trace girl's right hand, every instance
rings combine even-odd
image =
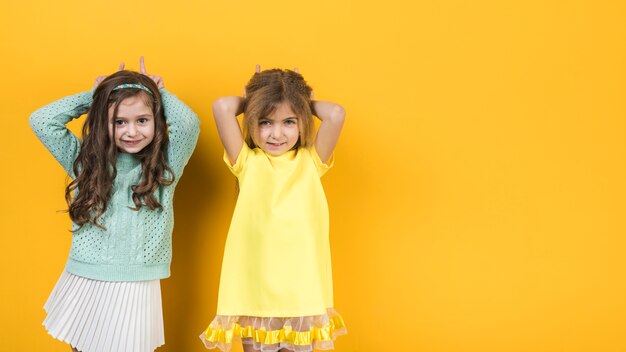
[[[93,88],[96,89],[105,78],[109,76],[98,76],[95,80],[95,82]],[[120,71],[124,70],[125,65],[123,61],[119,66],[118,71]]]
[[[255,67],[255,73],[259,73],[261,72],[261,68],[259,64],[258,63]],[[245,86],[244,85],[243,91],[243,95],[242,95],[244,99],[247,97],[247,94]]]

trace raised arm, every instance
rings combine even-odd
[[[236,117],[243,112],[243,98],[235,96],[227,96],[217,99],[213,104],[213,112],[218,132],[226,153],[230,161],[231,165],[234,165],[240,152],[244,142],[242,132]]]
[[[107,76],[97,76],[92,90],[69,96],[56,101],[45,106],[34,112],[30,117],[30,125],[34,132],[44,145],[53,155],[71,177],[74,177],[73,170],[73,164],[80,151],[80,141],[66,126],[70,121],[88,112],[90,107],[93,102],[93,94],[95,89]],[[118,70],[124,70],[124,63],[121,63]]]
[[[47,105],[34,112],[30,117],[30,125],[37,136],[69,175],[73,177],[73,165],[80,149],[80,141],[66,126],[67,123],[87,112],[93,100],[92,95],[94,91],[89,91],[69,96],[68,96]]]
[[[167,150],[167,159],[168,163],[173,169],[177,181],[180,180],[184,168],[191,156],[195,148],[198,139],[200,122],[196,114],[183,102],[174,95],[165,89],[163,80],[161,76],[149,74],[146,69],[144,57],[140,56],[140,73],[149,77],[153,80],[159,89],[162,99],[164,113],[168,127],[169,142]]]
[[[183,102],[164,88],[160,88],[160,93],[162,98],[164,113],[168,127],[169,142],[167,150],[167,158],[168,163],[173,169],[178,182],[185,166],[189,160],[195,148],[198,139],[200,122],[196,114]]]
[[[337,143],[340,135],[345,117],[345,110],[339,105],[335,103],[323,101],[312,101],[311,104],[313,114],[321,120],[321,124],[318,130],[315,142],[315,147],[322,162],[325,163],[330,159]]]

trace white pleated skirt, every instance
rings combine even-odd
[[[164,343],[164,333],[160,284],[160,280],[129,282],[114,282],[93,280],[77,276],[64,271],[55,286],[44,306],[47,315],[43,324],[50,335],[69,344],[81,352],[151,352]]]

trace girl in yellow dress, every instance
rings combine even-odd
[[[333,349],[336,336],[347,333],[342,318],[333,308],[331,261],[329,243],[329,211],[320,179],[333,164],[333,153],[343,125],[345,113],[342,107],[334,103],[312,100],[312,90],[297,71],[273,69],[261,72],[258,67],[245,89],[245,97],[221,97],[213,103],[213,110],[218,132],[225,149],[224,161],[237,179],[239,192],[226,243],[222,267],[217,310],[217,315],[200,337],[207,348],[217,348],[228,352],[234,340],[242,340],[244,351],[308,351]],[[235,117],[244,112],[243,133]],[[322,121],[315,136],[313,114]]]

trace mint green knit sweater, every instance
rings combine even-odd
[[[135,281],[161,279],[169,276],[172,251],[172,232],[174,223],[173,208],[173,197],[175,188],[195,147],[199,132],[199,120],[192,110],[167,90],[161,88],[163,106],[168,126],[169,142],[167,152],[167,161],[175,175],[175,182],[169,186],[162,187],[154,193],[163,209],[151,210],[144,206],[137,211],[129,208],[134,206],[131,187],[141,180],[141,165],[139,159],[129,153],[119,153],[116,164],[117,174],[113,186],[113,191],[106,210],[100,220],[106,230],[87,223],[79,230],[72,233],[72,244],[66,270],[73,274],[92,279],[106,281]],[[31,126],[37,136],[63,167],[70,177],[74,176],[72,169],[80,148],[80,140],[64,125],[87,112],[92,102],[92,90],[63,98],[36,111],[30,117]]]

